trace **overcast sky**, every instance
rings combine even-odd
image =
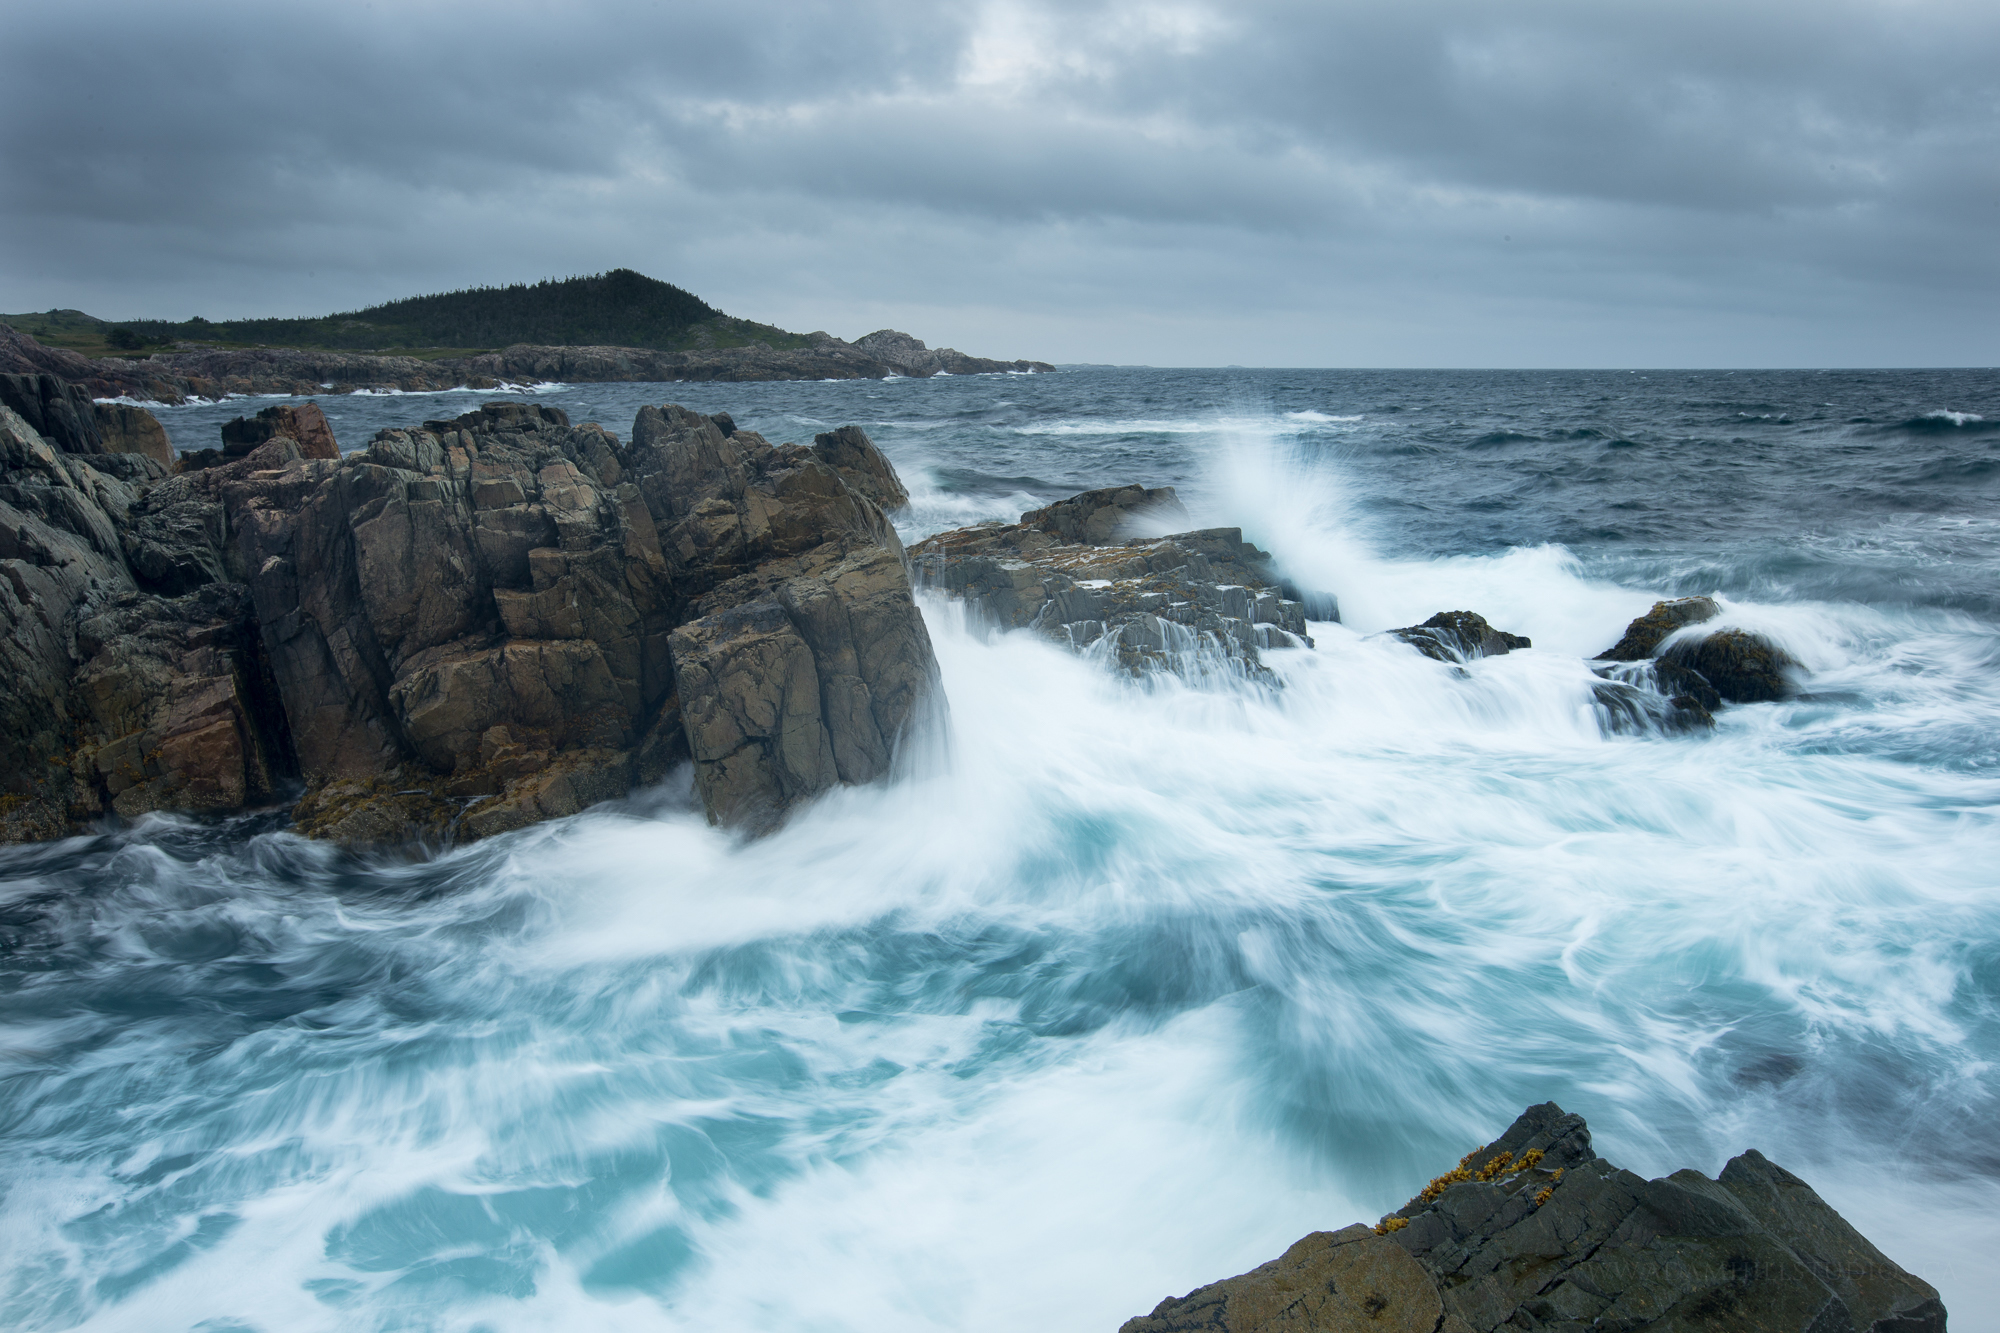
[[[631,267],[686,287],[734,315],[851,338],[885,325],[980,355],[1166,365],[1495,366],[1992,365],[2000,361],[2000,17],[1996,0],[1446,0],[1440,3],[901,3],[897,0],[669,3],[65,3],[14,7],[0,52],[0,310],[76,307],[107,318],[323,314],[426,291]]]

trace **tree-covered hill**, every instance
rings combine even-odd
[[[47,342],[76,343],[78,351],[125,350],[189,341],[233,346],[275,346],[355,351],[495,349],[519,343],[560,346],[606,345],[670,350],[740,346],[763,341],[778,350],[807,345],[804,336],[729,317],[682,288],[624,268],[600,274],[500,287],[486,287],[408,298],[361,310],[314,319],[261,319],[223,322],[135,320],[109,324],[75,312],[0,317]]]

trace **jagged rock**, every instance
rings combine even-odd
[[[127,817],[164,809],[196,812],[235,809],[272,799],[292,767],[283,714],[251,616],[247,591],[239,584],[215,583],[185,597],[170,599],[136,592],[124,594],[77,624],[78,666],[70,689],[78,716],[72,766],[84,809],[108,809]]]
[[[616,797],[688,759],[687,736],[731,707],[748,728],[724,753],[706,724],[695,782],[715,819],[765,830],[818,790],[883,776],[908,730],[941,707],[935,662],[887,519],[818,455],[673,406],[642,411],[632,444],[536,404],[500,403],[417,430],[387,430],[349,457],[311,457],[314,413],[284,407],[238,425],[264,438],[243,456],[172,476],[143,455],[73,456],[54,448],[14,412],[0,411],[0,612],[9,618],[0,722],[12,724],[13,774],[0,814],[7,837],[51,837],[100,812],[228,809],[267,798],[293,773],[307,784],[294,816],[299,831],[355,843],[439,842],[488,835]],[[764,673],[715,633],[725,618],[774,614],[787,624],[803,676]],[[756,720],[773,707],[813,733],[829,762],[797,772],[751,762]]]
[[[1527,1110],[1499,1139],[1473,1152],[1378,1226],[1310,1235],[1272,1264],[1159,1305],[1151,1316],[1126,1322],[1121,1333],[1215,1330],[1230,1333],[1360,1333],[1393,1324],[1446,1333],[1493,1333],[1497,1330],[1757,1330],[1761,1333],[1944,1333],[1947,1315],[1934,1289],[1885,1257],[1799,1179],[1751,1150],[1732,1160],[1714,1181],[1689,1169],[1649,1182],[1596,1156],[1584,1120],[1547,1102]],[[1403,1251],[1411,1269],[1381,1258],[1383,1247]]]
[[[1720,614],[1720,606],[1711,598],[1699,596],[1657,602],[1646,614],[1633,620],[1618,643],[1598,656],[1599,661],[1636,661],[1653,658],[1666,638],[1685,626],[1706,621]]]
[[[157,463],[169,473],[176,469],[175,453],[164,427],[149,410],[128,404],[94,403],[93,408],[94,420],[106,452],[142,455]]]
[[[224,456],[231,459],[244,457],[261,444],[279,436],[295,441],[301,457],[309,459],[338,460],[341,454],[329,424],[317,403],[308,402],[300,405],[281,404],[263,409],[253,418],[237,417],[220,428]]]
[[[1419,625],[1387,631],[1389,635],[1403,641],[1434,660],[1456,664],[1482,657],[1494,656],[1533,646],[1530,638],[1495,629],[1480,614],[1464,611],[1439,612]]]
[[[54,447],[70,454],[91,455],[106,452],[97,427],[91,396],[86,390],[52,374],[42,373],[0,374],[0,403],[18,414],[33,431],[48,439]]]
[[[1188,517],[1172,489],[1131,486],[1089,492],[1028,513],[1015,525],[984,524],[935,535],[912,549],[912,565],[919,582],[964,599],[975,618],[1001,629],[1030,628],[1082,653],[1100,657],[1135,675],[1164,669],[1195,678],[1219,672],[1271,679],[1261,663],[1260,649],[1309,645],[1303,604],[1282,595],[1268,555],[1243,540],[1238,528],[1206,529],[1157,538],[1122,537],[1132,525]]]
[[[1706,681],[1721,699],[1736,703],[1775,701],[1787,697],[1793,690],[1787,673],[1799,665],[1795,659],[1764,636],[1740,629],[1728,629],[1699,638],[1678,641],[1668,646],[1661,659],[1662,666],[1681,669]]]
[[[813,448],[816,455],[836,471],[855,493],[868,499],[887,514],[909,506],[909,495],[889,461],[858,426],[844,426],[835,431],[816,435]]]
[[[895,372],[906,376],[923,378],[939,374],[969,374],[1050,369],[1042,362],[999,362],[971,357],[950,348],[928,349],[923,341],[896,330],[883,329],[859,338],[851,345],[858,351],[892,368]]]

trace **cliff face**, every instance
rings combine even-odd
[[[892,468],[857,430],[813,448],[772,444],[730,422],[669,406],[641,411],[630,443],[544,407],[495,403],[458,419],[381,433],[362,452],[339,458],[318,414],[241,423],[221,462],[172,476],[141,454],[77,457],[55,447],[16,413],[0,419],[0,611],[9,618],[9,679],[0,685],[10,838],[54,837],[105,811],[224,810],[271,799],[294,778],[306,787],[294,814],[301,831],[361,845],[485,836],[617,796],[691,758],[698,792],[715,820],[759,831],[826,787],[883,776],[903,735],[942,706],[928,637],[912,600],[893,527],[842,475],[895,482]]]
[[[851,379],[1054,370],[1045,362],[976,359],[949,349],[931,350],[910,336],[886,329],[854,343],[815,333],[810,347],[777,350],[761,345],[670,352],[628,347],[518,345],[474,356],[426,360],[402,356],[285,348],[220,349],[187,347],[137,360],[114,358],[94,360],[64,349],[45,347],[8,326],[0,324],[0,372],[53,375],[93,396],[177,403],[191,397],[218,398],[229,393],[301,395],[366,389],[437,390],[458,387],[493,388],[504,382],[650,382]]]

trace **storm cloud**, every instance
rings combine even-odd
[[[78,307],[107,318],[320,314],[423,291],[629,267],[684,285],[733,314],[851,337],[888,324],[983,355],[1162,364],[1453,365],[1962,365],[2000,362],[1992,309],[2000,272],[2000,8],[1988,3],[1666,3],[1548,0],[1414,4],[745,3],[728,5],[414,3],[333,6],[72,4],[16,13],[0,58],[0,309]]]

